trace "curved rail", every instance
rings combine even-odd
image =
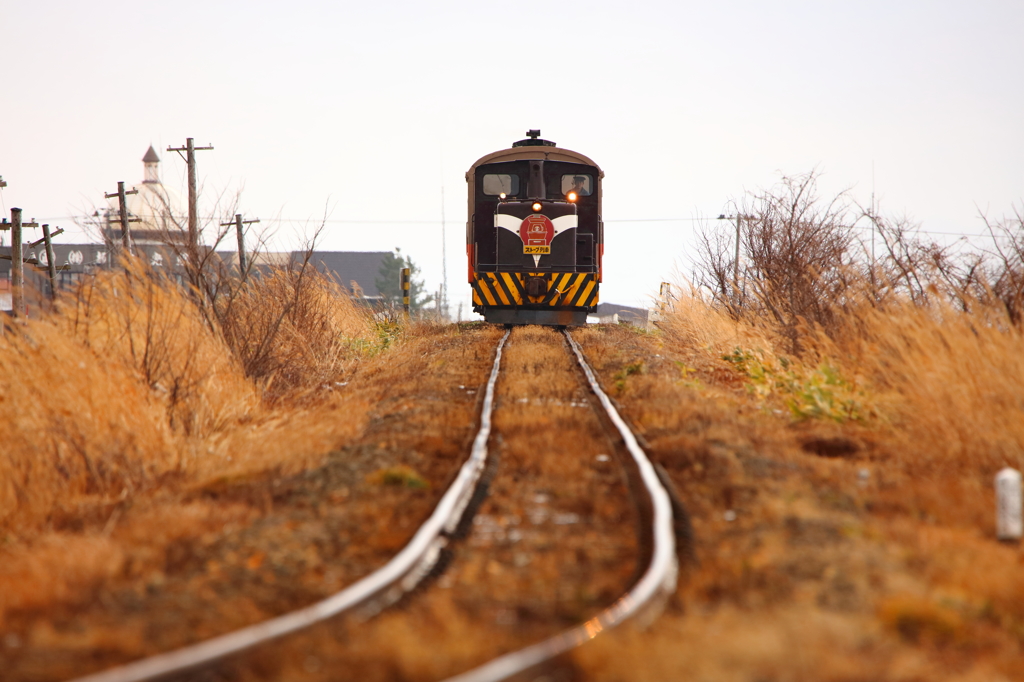
[[[643,575],[633,588],[609,607],[584,623],[531,646],[502,656],[474,669],[450,678],[445,682],[495,682],[531,668],[582,644],[631,617],[661,596],[674,591],[678,573],[671,501],[653,465],[640,447],[635,437],[600,386],[595,374],[586,362],[581,349],[566,329],[564,333],[592,389],[621,435],[639,470],[642,481],[651,498],[653,509],[653,551],[651,561]]]
[[[402,550],[384,566],[334,595],[305,608],[192,645],[79,678],[71,682],[140,682],[191,670],[318,623],[382,595],[389,604],[415,587],[430,571],[447,541],[446,535],[454,532],[474,493],[487,459],[487,444],[491,429],[495,386],[505,343],[510,333],[509,329],[499,342],[485,392],[481,413],[480,428],[474,440],[470,455],[431,515]]]

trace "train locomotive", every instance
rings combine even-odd
[[[474,163],[467,173],[469,206],[467,228],[468,277],[473,289],[473,309],[489,322],[503,324],[533,324],[567,326],[585,325],[588,313],[595,312],[602,275],[603,229],[601,218],[601,170],[590,158],[540,138],[540,130],[529,130],[526,139],[513,143],[511,148],[488,154]]]

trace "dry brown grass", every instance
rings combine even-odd
[[[34,526],[82,494],[113,500],[153,485],[163,477],[193,471],[196,460],[235,430],[281,417],[267,401],[287,399],[280,405],[285,414],[304,396],[341,376],[374,336],[369,319],[326,282],[312,277],[304,288],[295,287],[293,273],[278,273],[244,290],[232,329],[246,325],[248,336],[241,340],[210,324],[186,291],[137,266],[127,273],[105,273],[85,283],[77,293],[64,297],[56,312],[12,330],[0,342],[0,396],[10,417],[3,422],[5,447],[0,457],[0,526],[12,531],[35,519]],[[263,364],[258,372],[247,365],[252,347],[258,347]],[[292,306],[285,312],[280,300],[289,297]]]
[[[798,357],[787,353],[787,339],[766,326],[733,319],[696,298],[684,297],[664,325],[666,342],[685,354],[694,366],[732,382],[738,381],[768,409],[781,409],[793,417],[796,429],[822,416],[856,440],[857,450],[921,482],[931,499],[920,511],[953,521],[956,516],[991,533],[991,479],[1002,466],[1024,467],[1024,402],[1019,391],[1024,381],[1024,331],[1010,324],[1000,306],[977,304],[965,312],[940,301],[925,305],[894,301],[882,308],[865,305],[846,311],[832,334],[811,330],[805,333],[806,351]],[[806,405],[811,398],[822,401],[817,413]],[[852,414],[841,406],[844,400],[856,404]],[[736,362],[737,350],[746,355],[750,362]],[[944,500],[949,496],[958,499],[954,508]]]
[[[361,336],[352,338],[338,380],[269,397],[260,390],[270,382],[245,378],[238,362],[229,365],[256,396],[253,413],[200,433],[167,427],[172,445],[186,447],[172,472],[122,496],[105,492],[70,494],[36,516],[8,519],[6,544],[0,549],[0,631],[20,644],[0,648],[0,667],[13,679],[62,679],[171,648],[274,616],[324,597],[379,566],[403,546],[432,507],[461,462],[476,417],[477,389],[489,368],[498,329],[421,324],[379,330],[366,322]],[[424,486],[391,485],[381,471],[399,471]],[[169,413],[156,410],[155,419],[169,420]],[[139,374],[128,371],[126,380],[140,381]]]
[[[215,315],[202,313],[191,296],[137,273],[99,278],[53,314],[0,341],[0,404],[18,414],[0,427],[0,619],[44,653],[71,650],[98,666],[98,650],[112,662],[262,618],[343,584],[400,547],[456,465],[475,410],[468,388],[484,376],[498,331],[424,325],[399,330],[375,326],[325,283],[285,272],[251,284]],[[682,297],[658,334],[602,327],[577,334],[606,385],[669,473],[693,516],[701,565],[689,569],[675,601],[651,631],[617,630],[570,658],[583,679],[820,680],[1013,680],[1024,659],[1024,553],[994,540],[991,477],[1002,465],[1024,466],[1024,338],[997,304],[947,305],[935,297],[915,302],[892,296],[882,306],[849,304],[830,318],[828,330],[799,326],[800,354],[793,355],[793,325],[748,315],[730,315],[696,297]],[[498,534],[525,527],[539,492],[558,510],[625,526],[617,495],[594,492],[617,485],[566,428],[587,411],[564,371],[568,356],[545,329],[517,329],[506,361],[519,370],[501,382],[496,445],[506,476],[497,478],[483,512],[493,523],[485,541],[471,539],[445,585],[365,626],[317,632],[288,648],[285,661],[258,656],[247,676],[263,679],[283,670],[325,680],[336,667],[308,670],[310,657],[378,677],[424,679],[449,673],[574,619],[610,598],[627,571],[611,563],[583,579],[581,573],[623,554],[589,531],[497,542]],[[209,614],[194,631],[168,626],[160,641],[128,635],[96,595],[154,590],[170,604],[228,589],[227,616]],[[341,527],[348,543],[329,557],[309,548]],[[282,574],[297,588],[285,598],[270,584]],[[270,514],[299,497],[303,512]],[[521,566],[527,543],[542,557]],[[259,520],[262,534],[235,538]]]
[[[310,268],[277,270],[265,277],[249,281],[220,312],[218,316],[225,340],[241,364],[246,376],[260,384],[266,398],[296,402],[311,392],[317,392],[325,382],[332,381],[345,370],[353,356],[372,345],[366,312],[351,305],[339,305],[339,301],[350,301],[339,286]]]
[[[851,306],[835,319],[828,335],[813,327],[801,329],[802,353],[793,356],[790,331],[769,320],[734,316],[697,298],[683,296],[658,333],[589,329],[579,337],[609,386],[673,479],[694,518],[701,564],[680,592],[681,611],[673,609],[649,632],[624,631],[583,650],[575,657],[587,677],[606,680],[689,678],[700,680],[934,680],[1015,680],[1024,662],[1023,549],[995,541],[992,477],[1000,467],[1024,465],[1024,338],[997,303],[974,303],[965,311],[939,301]],[[726,509],[737,513],[736,521],[722,520]]]
[[[1004,465],[1020,469],[1024,463],[1024,402],[1019,389],[1024,385],[1024,335],[1019,327],[1010,326],[1001,311],[981,304],[964,313],[942,303],[919,307],[906,302],[881,310],[869,308],[856,312],[855,324],[850,324],[833,340],[822,337],[818,352],[838,359],[849,371],[861,374],[891,422],[894,437],[903,439],[898,448],[902,465],[920,475],[938,466],[952,474],[976,476],[984,482]]]
[[[360,429],[370,405],[360,396],[342,395],[333,383],[347,378],[379,347],[371,319],[326,281],[312,274],[298,287],[293,273],[278,273],[243,290],[236,320],[249,320],[251,333],[233,346],[192,294],[133,263],[127,272],[103,272],[60,300],[55,310],[25,324],[10,326],[0,342],[0,404],[6,412],[0,437],[0,623],[7,608],[29,608],[88,596],[92,585],[129,570],[123,559],[146,543],[155,547],[204,530],[187,523],[188,514],[169,513],[156,499],[162,496],[168,509],[185,510],[178,496],[217,477],[259,477],[263,471],[294,472],[321,461],[323,454]],[[268,373],[246,372],[246,349],[263,342]],[[114,541],[111,534],[131,516],[135,535]],[[267,319],[279,319],[276,329],[268,330]]]

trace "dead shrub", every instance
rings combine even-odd
[[[0,527],[11,527],[54,514],[75,495],[89,495],[99,500],[126,495],[153,484],[161,475],[176,468],[181,456],[161,398],[140,379],[136,368],[102,348],[89,348],[63,328],[64,319],[35,321],[19,333],[8,332],[0,342],[0,405],[8,416],[0,426],[0,437],[5,445],[0,450]]]
[[[102,356],[119,359],[134,369],[142,383],[165,403],[171,427],[184,434],[203,436],[249,413],[258,397],[254,387],[241,376],[238,363],[187,291],[163,274],[134,259],[129,259],[125,271],[109,271],[84,281],[74,296],[64,298],[58,315],[53,318],[58,327],[85,347]]]
[[[989,285],[992,296],[1004,309],[1012,324],[1019,326],[1024,319],[1024,209],[1014,208],[1012,217],[991,222],[987,217],[981,216],[993,239],[994,251],[991,255],[993,263],[987,268],[986,281]]]
[[[60,298],[54,310],[24,325],[13,325],[0,341],[0,404],[12,415],[0,428],[0,526],[29,528],[46,519],[70,514],[83,495],[102,507],[154,486],[168,476],[194,470],[197,458],[219,450],[222,443],[236,441],[235,430],[270,418],[275,411],[294,409],[331,393],[313,390],[335,381],[363,355],[374,334],[371,322],[342,291],[313,270],[275,272],[234,288],[232,301],[209,300],[140,262],[128,258],[123,269],[100,272]],[[285,395],[295,399],[287,404],[280,402]]]
[[[273,402],[287,395],[297,400],[300,394],[334,381],[354,358],[358,358],[371,342],[369,311],[358,309],[341,288],[311,267],[276,269],[264,276],[251,279],[216,310],[224,339],[241,364],[245,375],[262,385],[265,397]]]
[[[733,251],[727,250],[730,240],[724,232],[705,230],[700,236],[696,284],[711,293],[715,302],[736,318],[751,314],[752,319],[766,318],[789,339],[792,352],[799,351],[799,327],[804,322],[831,327],[858,266],[852,249],[853,239],[848,226],[850,212],[842,194],[824,204],[816,194],[816,174],[812,172],[800,176],[783,177],[779,186],[751,197],[738,211],[739,264]]]
[[[923,240],[909,221],[867,214],[882,244],[873,264],[846,238],[836,234],[854,214],[842,212],[835,199],[815,209],[812,176],[801,176],[753,199],[740,244],[744,260],[737,286],[731,286],[732,268],[725,232],[706,235],[695,287],[675,294],[671,311],[660,324],[668,341],[689,354],[688,364],[719,385],[739,385],[764,407],[795,422],[831,420],[845,430],[827,437],[844,437],[865,430],[871,433],[873,446],[850,457],[880,459],[916,483],[902,495],[907,509],[945,519],[949,512],[935,492],[954,484],[986,490],[999,467],[1024,467],[1024,408],[1019,389],[1024,382],[1024,330],[1020,325],[1024,264],[1024,223],[1018,210],[1012,218],[986,222],[996,239],[992,253],[940,247]],[[982,497],[963,502],[962,519],[989,519]],[[804,426],[815,439],[825,427]]]
[[[799,355],[805,350],[805,341],[820,329],[831,337],[845,333],[842,329],[855,324],[864,304],[883,309],[908,301],[916,305],[946,304],[965,312],[979,305],[989,317],[998,307],[1006,323],[1018,326],[1024,316],[1024,215],[1016,210],[1013,217],[992,222],[982,216],[996,246],[990,251],[968,249],[961,244],[942,246],[922,238],[917,226],[906,218],[889,218],[869,209],[856,212],[843,193],[824,201],[816,193],[816,174],[812,172],[783,179],[776,187],[751,196],[737,208],[739,228],[705,228],[699,236],[698,257],[693,280],[699,293],[733,318],[788,339],[788,353]],[[858,227],[869,227],[879,243],[878,251],[854,236]]]

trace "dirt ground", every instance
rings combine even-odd
[[[516,328],[508,341],[496,393],[489,490],[464,539],[454,544],[445,573],[394,607],[371,619],[346,618],[284,641],[281,648],[244,657],[217,670],[217,680],[332,680],[340,678],[367,680],[434,680],[448,677],[579,623],[610,604],[634,582],[643,557],[637,546],[638,519],[617,454],[591,407],[581,378],[560,334],[551,328]]]
[[[691,368],[692,356],[660,336],[614,326],[584,331],[578,338],[622,409],[645,440],[652,458],[665,467],[692,516],[700,565],[686,572],[672,606],[648,629],[624,627],[577,650],[572,657],[585,680],[795,681],[800,680],[1024,680],[1024,627],[1004,612],[1019,601],[1024,554],[1019,546],[997,543],[990,527],[978,527],[972,518],[943,523],[900,500],[908,481],[883,430],[855,423],[839,425],[826,420],[798,421],[753,399],[735,374],[715,368]],[[943,494],[940,480],[932,494]]]
[[[614,325],[575,332],[586,354],[650,454],[667,472],[692,519],[698,565],[685,565],[676,595],[653,623],[621,626],[526,679],[569,680],[705,680],[718,682],[1016,680],[1024,669],[1024,553],[1018,545],[1000,544],[975,513],[964,519],[907,500],[908,473],[895,464],[901,442],[870,423],[798,420],[751,395],[741,375],[724,365],[695,366],[689,349],[657,335]],[[501,329],[467,325],[457,334],[428,335],[389,360],[386,355],[352,378],[345,390],[369,397],[367,414],[321,413],[358,424],[298,471],[212,477],[197,486],[172,488],[126,507],[90,509],[30,553],[34,562],[79,555],[93,580],[83,588],[23,601],[6,613],[0,645],[0,679],[60,680],[249,624],[328,595],[384,562],[411,536],[457,468],[472,435],[479,395]],[[498,389],[489,491],[465,537],[452,545],[443,573],[384,613],[347,616],[188,679],[221,680],[436,680],[578,623],[607,604],[632,583],[638,569],[637,519],[613,445],[592,413],[567,349],[554,329],[522,328],[513,331]],[[914,483],[914,501],[949,493],[938,479]],[[0,581],[30,556],[9,550]]]
[[[0,650],[2,680],[50,680],[65,679],[180,646],[272,617],[328,596],[384,563],[403,546],[433,507],[464,458],[477,419],[478,389],[490,368],[499,331],[477,327],[455,335],[444,331],[421,335],[400,352],[371,363],[350,379],[344,391],[360,398],[323,405],[315,414],[319,419],[358,423],[354,438],[349,428],[341,428],[329,453],[305,453],[310,465],[296,473],[283,473],[279,467],[242,473],[229,469],[198,484],[171,486],[119,508],[82,509],[76,523],[44,534],[41,539],[8,550],[0,581],[10,586],[19,585],[28,596],[7,610]],[[24,586],[30,575],[75,572],[75,553],[84,547],[83,579],[64,581],[73,588],[59,594]],[[367,401],[372,405],[364,415],[359,411]]]

